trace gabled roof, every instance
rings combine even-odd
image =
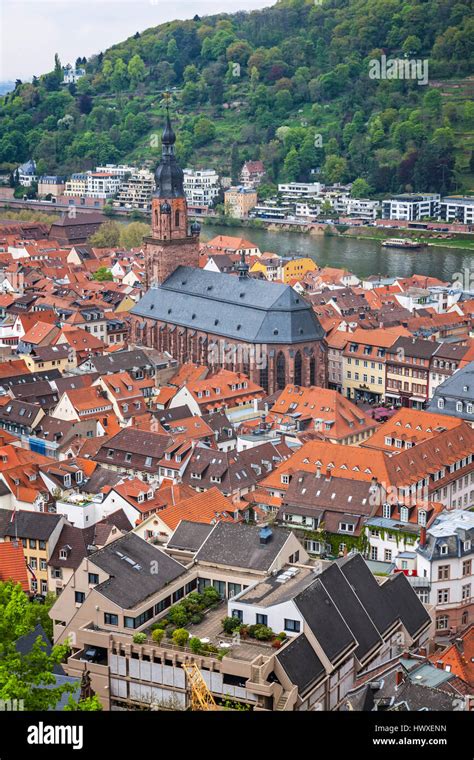
[[[344,653],[354,648],[357,644],[355,637],[349,628],[333,600],[326,590],[322,582],[324,578],[324,573],[320,578],[316,578],[314,582],[295,597],[294,602],[309,628],[318,641],[331,663],[335,663]]]
[[[305,635],[301,634],[292,640],[284,647],[282,651],[277,653],[276,658],[283,668],[293,684],[297,685],[299,693],[303,696],[307,689],[326,673],[325,668]]]

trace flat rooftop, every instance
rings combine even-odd
[[[269,607],[293,598],[302,591],[314,581],[319,573],[315,568],[289,566],[276,575],[267,577],[266,579],[247,589],[234,600],[239,603],[250,604],[255,604],[262,607]]]

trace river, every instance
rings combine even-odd
[[[307,234],[284,232],[271,232],[267,230],[244,227],[227,227],[204,224],[201,231],[201,240],[204,242],[217,235],[222,235],[243,237],[255,243],[261,252],[269,251],[282,255],[307,256],[315,260],[318,265],[345,268],[362,278],[371,275],[406,277],[416,274],[427,275],[451,282],[454,274],[474,267],[474,251],[436,246],[426,247],[412,251],[405,249],[387,249],[382,247],[380,241],[376,240],[337,236],[315,236]]]

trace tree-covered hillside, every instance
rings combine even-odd
[[[474,20],[471,0],[282,0],[272,7],[249,13],[242,12],[168,23],[136,35],[85,62],[86,75],[75,85],[63,86],[60,61],[56,59],[54,70],[25,84],[17,83],[16,90],[0,100],[0,160],[5,167],[34,157],[41,173],[69,173],[105,162],[157,160],[163,111],[162,92],[169,88],[173,92],[175,118],[178,122],[178,152],[181,162],[195,167],[212,166],[235,179],[243,159],[263,159],[270,182],[312,178],[311,170],[321,168],[320,176],[327,182],[361,179],[360,187],[375,193],[407,191],[474,191],[474,89],[473,66]],[[426,86],[413,79],[372,79],[369,75],[371,61],[382,57],[428,61],[430,82]]]

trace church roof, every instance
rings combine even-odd
[[[132,310],[134,315],[153,319],[250,343],[289,344],[319,340],[324,337],[324,331],[310,305],[289,286],[246,277],[242,279],[232,275],[195,268],[180,266],[159,287],[150,289]]]

